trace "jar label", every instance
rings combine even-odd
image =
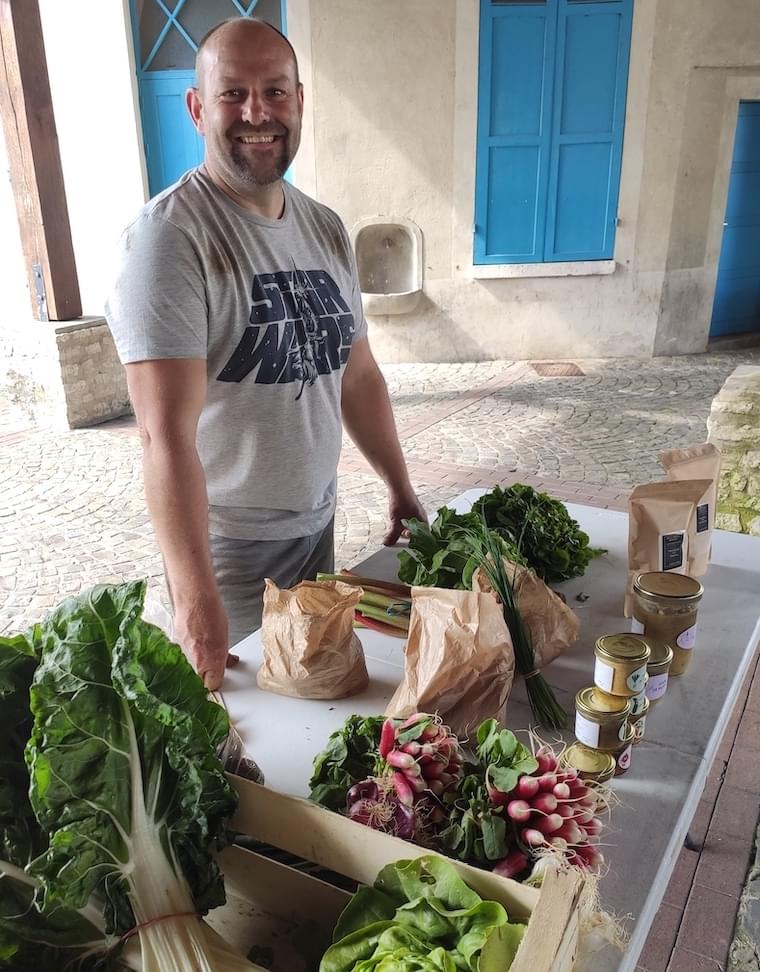
[[[634,617],[631,620],[631,632],[637,634],[645,634],[645,624]]]
[[[646,716],[643,716],[634,723],[633,724],[635,736],[635,740],[639,740],[643,739],[645,730]]]
[[[612,689],[614,677],[614,668],[597,658],[595,662],[594,677],[595,684],[601,689],[609,692]]]
[[[655,701],[663,697],[666,692],[668,681],[668,673],[664,673],[658,675],[650,676],[646,688],[646,695],[651,701]]]
[[[646,664],[630,674],[627,679],[626,684],[631,691],[638,694],[644,689],[647,684],[647,671]]]
[[[620,770],[626,770],[630,767],[632,751],[632,745],[629,745],[617,756],[616,761]]]
[[[647,700],[646,690],[630,699],[630,715],[633,716],[637,715],[646,708],[646,698]]]
[[[628,731],[628,721],[624,720],[619,729],[618,734],[618,738],[622,743],[625,739]]]
[[[592,722],[580,714],[576,712],[575,733],[577,739],[584,744],[592,748],[596,748],[599,742],[600,726],[596,723]]]
[[[676,641],[677,646],[685,650],[690,650],[694,647],[696,639],[697,626],[695,623],[694,625],[680,633],[677,638]]]

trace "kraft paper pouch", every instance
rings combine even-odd
[[[535,667],[540,671],[577,641],[580,631],[580,620],[573,610],[528,567],[515,564],[505,558],[505,564],[523,620],[530,633],[535,659]],[[488,591],[492,590],[486,574],[479,568],[473,576],[473,590]]]
[[[263,596],[262,633],[263,663],[256,674],[259,688],[292,697],[315,699],[339,699],[361,692],[367,687],[369,680],[361,643],[353,630],[354,610],[363,593],[362,588],[337,582],[323,583],[303,582],[288,590],[281,590],[267,577]]]
[[[711,480],[697,480],[667,481],[644,484],[635,487],[629,498],[629,571],[625,594],[624,615],[630,619],[633,608],[633,582],[638,573],[652,571],[672,571],[682,574],[689,574],[689,553],[690,531],[696,522],[697,508],[711,485]]]
[[[466,735],[488,718],[503,719],[505,706],[512,685],[514,670],[514,655],[510,635],[500,606],[492,594],[414,586],[403,679],[386,709],[387,716],[407,716],[418,711],[439,713],[444,722],[457,734]]]
[[[717,501],[717,494],[721,462],[721,453],[713,443],[703,443],[689,448],[671,450],[660,453],[658,459],[665,470],[669,481],[709,479],[712,483],[697,505],[695,518],[689,538],[689,560],[688,575],[695,577],[702,577],[710,564],[712,532]]]

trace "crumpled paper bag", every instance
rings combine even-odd
[[[386,709],[386,716],[406,717],[416,711],[437,712],[454,733],[465,735],[487,718],[502,720],[514,673],[514,656],[511,638],[500,607],[493,595],[474,592],[414,586],[405,661],[404,677]]]
[[[506,573],[512,583],[519,611],[530,634],[535,657],[535,668],[539,670],[544,668],[578,640],[581,625],[580,620],[573,610],[530,568],[513,563],[505,558]],[[472,577],[473,590],[493,592],[490,583],[482,569],[478,569]]]
[[[354,610],[363,593],[362,588],[337,582],[320,583],[304,581],[289,589],[280,589],[267,577],[263,596],[262,633],[263,663],[257,673],[257,685],[264,690],[299,698],[335,700],[359,693],[367,687],[369,680],[361,642],[353,630]]]

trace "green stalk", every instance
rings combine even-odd
[[[360,586],[368,590],[381,594],[395,595],[396,598],[410,598],[412,589],[406,585],[359,576],[348,571],[344,571],[338,574],[320,573],[316,574],[316,581],[320,583],[338,581],[355,586]]]
[[[517,670],[525,679],[526,690],[533,715],[539,724],[548,729],[564,729],[567,723],[567,715],[557,701],[552,689],[535,667],[535,656],[529,630],[525,624],[518,607],[512,580],[509,575],[496,535],[483,523],[477,528],[465,528],[460,532],[470,546],[491,586],[501,601],[504,616],[512,639]]]
[[[382,622],[396,628],[403,630],[408,630],[408,619],[394,615],[388,614],[384,609],[360,602],[356,608],[359,613],[371,619]]]

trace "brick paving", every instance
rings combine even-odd
[[[525,362],[393,365],[384,368],[411,477],[426,508],[431,512],[465,489],[522,480],[568,501],[625,510],[628,491],[636,483],[662,477],[657,451],[704,440],[710,402],[736,365],[760,362],[760,350],[646,360],[577,360],[582,377],[542,377]],[[63,432],[40,428],[9,402],[0,400],[0,632],[14,631],[34,621],[65,596],[97,583],[146,576],[157,595],[163,596],[160,555],[144,508],[138,434],[132,419],[121,419],[88,429]],[[719,972],[726,969],[739,899],[749,863],[760,798],[760,673],[750,672],[690,831],[692,849],[684,849],[639,965],[639,972]],[[336,559],[340,565],[353,565],[378,546],[385,529],[385,489],[350,442],[344,442],[336,523]],[[742,965],[743,972],[760,970],[760,965]]]

